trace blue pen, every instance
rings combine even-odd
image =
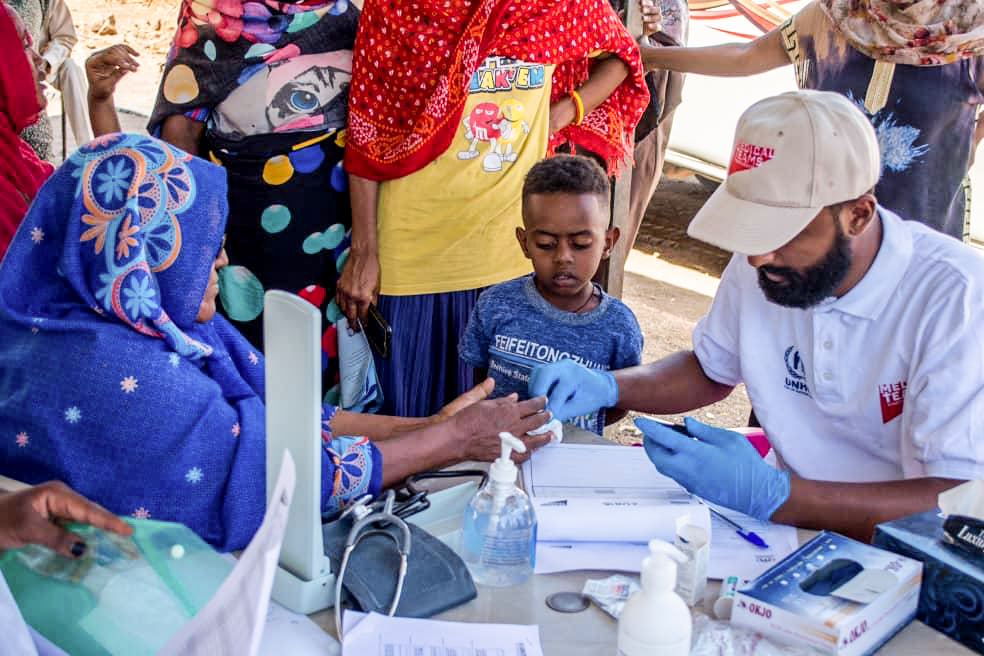
[[[768,548],[768,544],[758,535],[752,531],[745,531],[744,528],[729,518],[712,507],[708,506],[710,512],[734,528],[737,534],[750,543],[761,548]]]

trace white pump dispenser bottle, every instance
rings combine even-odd
[[[511,586],[524,582],[532,573],[534,564],[537,520],[529,498],[515,483],[518,476],[518,469],[511,459],[511,451],[526,452],[525,444],[510,433],[504,432],[499,434],[501,442],[501,455],[490,467],[489,480],[473,497],[465,511],[461,555],[476,583],[493,586]]]
[[[641,588],[628,599],[619,618],[617,636],[617,656],[688,656],[691,648],[692,616],[684,600],[674,591],[677,578],[677,563],[686,562],[686,557],[674,546],[661,540],[650,540],[649,545],[650,555],[643,560],[641,571]]]

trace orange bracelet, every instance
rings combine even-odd
[[[578,127],[583,121],[585,114],[585,110],[583,102],[579,94],[576,90],[571,90],[570,95],[576,106],[577,113],[573,124]]]

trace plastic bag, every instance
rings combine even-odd
[[[136,656],[156,653],[178,629],[201,609],[214,594],[231,569],[231,564],[185,526],[173,523],[125,518],[135,531],[129,539],[88,526],[71,524],[66,526],[85,540],[89,548],[79,559],[66,558],[45,547],[31,546],[6,552],[0,560],[0,568],[27,623],[50,641],[74,656]]]
[[[733,626],[728,622],[715,621],[704,615],[695,615],[693,626],[693,642],[690,656],[818,656],[823,653],[808,647],[774,643],[758,633]]]

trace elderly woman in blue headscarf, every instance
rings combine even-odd
[[[42,187],[0,266],[0,473],[31,483],[57,478],[116,513],[182,522],[220,549],[243,547],[258,527],[265,507],[264,358],[215,309],[218,273],[227,261],[222,244],[227,214],[225,175],[221,168],[147,136],[114,134],[79,149]],[[518,404],[514,398],[475,402],[490,390],[489,384],[458,403],[435,421],[353,415],[324,407],[322,473],[324,514],[336,512],[349,500],[404,479],[409,474],[462,460],[494,458],[500,429],[522,434],[544,423],[543,398]],[[534,449],[547,440],[529,437]]]

